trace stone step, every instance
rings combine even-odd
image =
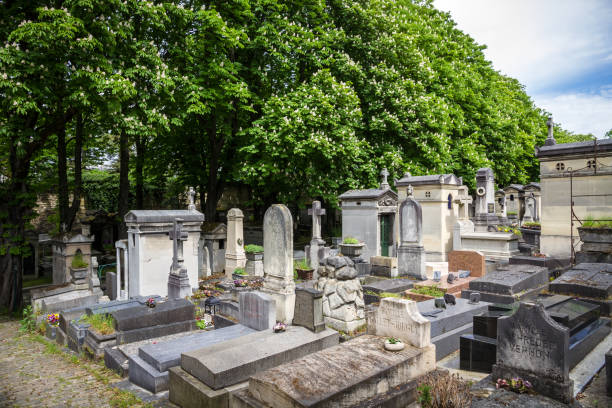
[[[294,326],[289,326],[285,332],[279,333],[268,331],[254,333],[187,353],[183,353],[181,357],[181,367],[186,371],[208,386],[215,390],[244,381],[257,372],[270,368],[338,344],[339,338],[338,332],[328,329],[318,333],[314,333],[302,327]]]
[[[402,351],[391,352],[384,349],[384,337],[364,335],[341,344],[306,356],[276,367],[254,374],[249,381],[249,394],[265,406],[280,407],[340,407],[356,406],[412,381],[423,375],[435,370],[435,346],[431,345],[421,348],[406,345]]]
[[[238,407],[237,402],[235,397],[235,393],[246,391],[248,387],[248,382],[243,382],[217,390],[213,390],[179,367],[173,367],[168,370],[169,376],[169,390],[168,397],[170,402],[183,408],[222,407],[230,407],[234,408]]]
[[[181,355],[183,353],[200,349],[204,347],[229,340],[256,332],[254,329],[238,324],[232,326],[215,330],[197,332],[193,334],[169,341],[165,342],[159,342],[155,344],[148,344],[140,348],[137,355],[160,372],[166,371],[171,367],[180,365]]]
[[[119,374],[122,377],[126,377],[128,373],[129,367],[129,363],[128,359],[120,350],[115,347],[106,347],[104,351],[104,358],[105,366]]]
[[[128,357],[129,365],[129,369],[128,373],[130,382],[139,386],[155,394],[168,389],[168,372],[166,371],[161,372],[136,355],[132,355]]]

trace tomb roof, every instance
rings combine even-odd
[[[571,143],[555,144],[547,146],[535,147],[535,153],[536,157],[542,157],[557,156],[573,154],[590,154],[596,151],[600,153],[608,152],[612,153],[612,139],[598,139],[589,141],[575,142]]]
[[[524,186],[520,184],[510,184],[510,185],[504,188],[503,190],[505,191],[511,189],[517,190],[518,191],[522,191],[524,190]]]
[[[196,210],[132,210],[127,213],[124,219],[126,223],[164,223],[173,222],[175,218],[181,218],[185,222],[204,222],[204,215]]]
[[[408,174],[400,179],[395,181],[395,186],[405,186],[410,185],[414,186],[423,185],[441,185],[439,184],[448,185],[462,185],[462,180],[453,174],[439,174],[435,175],[413,176]]]
[[[394,196],[394,198],[397,198],[397,193],[390,189],[363,189],[361,190],[349,190],[340,195],[339,199],[343,200],[366,199],[377,199],[388,193]]]

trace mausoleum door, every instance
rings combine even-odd
[[[382,214],[380,217],[380,256],[390,256],[389,252],[389,248],[393,242],[392,236],[393,232],[393,223],[392,214]]]

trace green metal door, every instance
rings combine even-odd
[[[381,256],[389,256],[389,247],[391,244],[390,239],[391,220],[389,215],[381,215],[380,220],[380,234]]]

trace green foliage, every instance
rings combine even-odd
[[[83,258],[83,254],[79,251],[73,256],[71,264],[72,268],[78,269],[87,267],[89,265]]]
[[[390,338],[387,338],[387,341],[391,344],[396,344],[401,342],[401,340],[397,338],[392,337],[388,337]]]
[[[207,325],[205,320],[203,319],[199,319],[201,320],[196,320],[196,324],[198,328],[202,330],[207,328]]]
[[[310,270],[312,269],[308,263],[304,260],[298,260],[294,261],[294,269],[305,270]]]
[[[417,387],[418,399],[418,401],[421,407],[428,407],[430,406],[432,401],[431,390],[431,386],[430,386],[426,384],[422,384]]]
[[[507,215],[517,215],[517,211],[507,211]]]
[[[534,222],[526,222],[521,225],[524,227],[529,227],[527,228],[536,227],[541,227],[541,223],[536,221],[532,221]]]
[[[83,172],[83,182],[82,187],[86,201],[86,205],[88,209],[97,210],[103,210],[109,213],[117,212],[117,202],[119,179],[119,174],[100,170],[88,170]]]
[[[260,253],[264,252],[264,250],[263,246],[253,244],[249,244],[245,246],[245,252],[248,253]]]
[[[233,274],[240,275],[246,275],[245,269],[243,268],[236,268],[233,272]]]
[[[343,244],[359,244],[359,240],[355,238],[351,237],[347,237],[343,239]]]
[[[36,329],[36,317],[30,305],[27,305],[22,312],[22,320],[20,320],[20,327],[19,331],[22,333],[35,333]]]
[[[593,215],[588,215],[582,224],[582,228],[612,228],[612,216],[603,216],[596,219]]]
[[[400,298],[402,297],[401,294],[397,293],[386,292],[382,292],[377,294],[380,298]]]
[[[90,324],[92,328],[102,335],[106,335],[111,334],[115,332],[114,324],[114,320],[112,315],[102,313],[100,314],[84,315],[78,320],[81,322]]]
[[[435,286],[427,286],[415,288],[411,289],[410,292],[417,294],[430,296],[433,297],[440,297],[444,296],[445,292],[444,290],[438,288],[434,285]]]

